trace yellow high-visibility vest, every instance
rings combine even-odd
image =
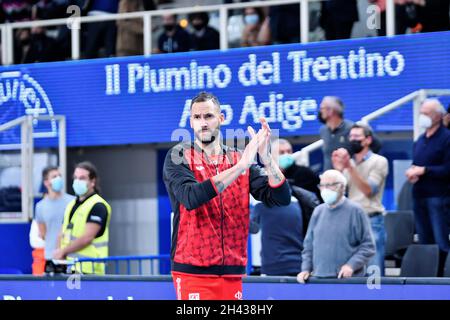
[[[68,205],[65,210],[64,220],[62,230],[61,248],[65,248],[73,241],[84,235],[88,216],[94,205],[98,203],[102,203],[106,206],[108,215],[104,232],[100,237],[96,238],[87,246],[79,251],[71,253],[66,256],[67,260],[73,260],[76,258],[106,258],[108,255],[109,225],[111,214],[111,207],[104,199],[97,194],[94,194],[84,201],[75,211],[69,222],[70,214],[77,200],[72,200]],[[85,262],[75,264],[75,270],[78,272],[90,274],[105,274],[105,263],[98,263]]]

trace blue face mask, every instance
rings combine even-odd
[[[339,192],[328,189],[325,189],[321,190],[321,196],[324,202],[329,205],[333,205],[337,202],[338,194],[338,193]]]
[[[259,18],[257,14],[249,14],[251,15],[246,15],[244,18],[246,24],[250,25],[254,25],[258,23],[259,22]]]
[[[88,190],[87,181],[76,179],[75,179],[72,186],[74,191],[76,195],[81,196],[87,193]]]
[[[61,176],[57,176],[51,180],[51,189],[55,192],[61,192],[61,191],[63,188],[63,181]]]
[[[293,165],[294,163],[294,159],[292,155],[290,154],[284,154],[280,156],[279,157],[278,161],[280,169],[286,169]]]

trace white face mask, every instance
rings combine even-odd
[[[432,125],[432,119],[430,117],[423,114],[420,114],[418,119],[419,125],[421,128],[426,129],[430,128]]]

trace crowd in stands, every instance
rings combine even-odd
[[[153,10],[163,8],[177,7],[176,3],[168,7],[166,1],[148,0],[0,0],[0,23],[60,18],[69,18],[73,12],[66,9],[72,6],[79,6],[81,16],[91,16]],[[230,20],[235,16],[243,20],[238,23],[241,36],[238,46],[257,46],[300,42],[300,8],[298,4],[264,7],[250,7],[240,10],[229,10]],[[199,12],[181,16],[167,15],[155,20],[152,30],[152,37],[156,43],[153,53],[166,53],[216,49],[220,48],[219,31],[210,22],[210,16],[215,13]],[[127,19],[125,20],[97,22],[81,24],[81,58],[89,58],[134,55],[143,54],[143,19]],[[57,27],[22,29],[16,29],[14,36],[14,63],[25,63],[54,61],[70,59],[71,51],[70,31],[67,25]],[[449,30],[449,18],[450,0],[395,0],[396,20],[396,35],[408,32],[424,32]],[[358,0],[329,0],[322,2],[317,15],[310,15],[310,29],[320,26],[324,34],[323,40],[347,39],[351,37],[354,24],[361,19],[358,12]],[[386,34],[385,16],[386,12],[386,0],[367,0],[369,4],[377,5],[381,17],[377,32],[381,36]]]

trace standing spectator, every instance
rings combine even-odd
[[[274,6],[270,7],[269,11],[270,23],[270,31],[272,38],[274,44],[300,43],[300,4],[288,4],[290,5]]]
[[[443,123],[444,127],[447,127],[445,128],[450,129],[450,103],[447,108],[447,111],[443,119]]]
[[[327,40],[347,39],[351,37],[351,35],[354,23],[358,21],[358,9],[356,0],[330,0],[321,2],[321,25],[325,32],[325,36]]]
[[[44,169],[42,173],[43,184],[44,184],[46,191],[43,199],[36,204],[36,215],[35,219],[38,224],[39,234],[41,239],[45,240],[45,250],[46,270],[51,263],[54,251],[57,249],[57,239],[63,223],[66,206],[74,199],[74,197],[63,192],[63,183],[62,176],[58,168],[53,166],[51,166]]]
[[[243,31],[241,42],[241,46],[257,46],[268,45],[270,42],[270,32],[269,19],[265,15],[264,10],[260,7],[249,7],[244,9],[244,19],[245,27]]]
[[[64,57],[59,49],[55,40],[47,36],[44,28],[40,27],[31,28],[31,32],[27,29],[22,29],[19,35],[20,45],[20,49],[15,52],[15,59],[16,63],[24,63],[47,62],[62,60],[64,59]]]
[[[299,165],[296,164],[292,154],[293,154],[293,150],[292,146],[290,142],[284,139],[280,139],[272,143],[273,152],[277,152],[277,157],[280,168],[285,176],[288,180],[290,184],[307,190],[315,194],[320,200],[320,192],[317,186],[319,184],[320,180],[317,174],[312,170],[308,167]]]
[[[304,231],[302,212],[300,204],[296,198],[292,195],[291,202],[288,206],[278,207],[270,207],[261,202],[256,204],[251,212],[250,221],[250,233],[258,233],[261,229],[261,274],[277,276],[296,276],[301,270],[301,255],[303,247]]]
[[[332,157],[332,161],[334,168],[344,173],[348,182],[348,196],[350,200],[360,205],[369,217],[376,245],[376,253],[369,265],[377,265],[380,269],[382,275],[384,275],[384,264],[386,233],[385,234],[384,219],[385,209],[382,202],[386,179],[388,172],[388,162],[386,158],[371,151],[370,146],[373,140],[372,135],[372,131],[369,126],[359,124],[355,124],[350,131],[349,138],[351,154],[353,155],[353,160],[347,149],[341,148],[333,152]]]
[[[323,173],[320,184],[322,196],[324,203],[315,208],[304,242],[304,248],[302,254],[302,272],[298,274],[297,280],[303,284],[311,274],[317,277],[329,277],[346,278],[354,276],[365,276],[367,264],[375,252],[375,247],[368,216],[359,205],[344,197],[347,180],[338,170],[328,170]]]
[[[191,49],[195,51],[206,50],[212,50],[220,48],[220,36],[218,31],[213,28],[208,26],[209,21],[209,17],[208,13],[204,12],[200,12],[198,13],[191,13],[188,17],[191,24],[194,30],[191,36]]]
[[[158,37],[158,44],[157,53],[165,53],[184,52],[190,50],[190,37],[188,33],[182,28],[178,24],[176,15],[170,14],[172,15],[166,15],[162,17],[164,30],[162,34]]]
[[[116,21],[103,21],[101,22],[87,23],[85,32],[86,36],[86,43],[85,54],[86,58],[96,58],[100,56],[99,51],[100,49],[104,48],[104,56],[109,57],[114,56],[116,47]],[[86,6],[87,16],[95,16],[113,14],[118,13],[118,8],[119,0],[87,0]]]
[[[323,171],[332,169],[331,156],[333,151],[339,148],[349,148],[348,136],[353,123],[352,121],[343,119],[344,109],[344,104],[340,98],[333,96],[325,96],[320,105],[320,109],[318,117],[320,122],[324,123],[324,125],[320,127],[320,136],[324,143],[322,148],[323,154]]]
[[[440,254],[439,275],[442,276],[446,257],[450,248],[449,238],[450,230],[450,132],[442,124],[442,118],[446,111],[438,99],[427,99],[422,104],[420,109],[419,124],[425,131],[414,144],[413,151],[413,164],[406,172],[407,179],[413,184],[413,199],[416,229],[421,244],[439,244]]]
[[[73,261],[76,257],[97,258],[106,258],[108,254],[109,230],[109,225],[111,217],[111,207],[99,194],[99,178],[95,166],[89,162],[83,162],[76,165],[73,176],[74,180],[72,185],[77,198],[69,203],[65,211],[61,235],[60,246],[53,254],[53,258],[58,259],[65,259]],[[80,264],[78,263],[74,266],[77,272],[92,274],[105,274],[105,263],[86,263]]]
[[[143,20],[138,18],[139,19],[121,19],[116,22],[117,28],[116,56],[122,56],[143,55]],[[118,9],[119,13],[135,12],[140,11],[154,10],[156,7],[153,0],[120,0]]]

